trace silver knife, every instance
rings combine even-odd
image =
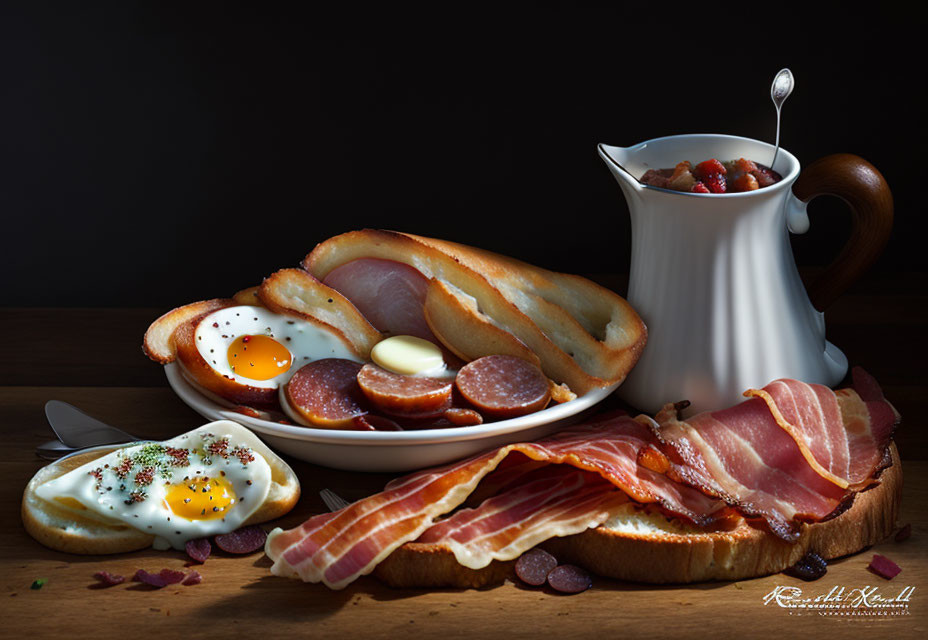
[[[99,445],[131,442],[140,440],[139,438],[111,426],[87,414],[70,404],[56,400],[51,400],[45,404],[45,413],[50,426],[63,444],[72,449],[80,449]]]

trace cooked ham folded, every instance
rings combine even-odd
[[[564,430],[538,442],[513,444],[436,469],[424,470],[389,483],[384,491],[336,512],[316,515],[295,529],[272,531],[265,546],[275,575],[294,577],[340,589],[366,574],[403,543],[415,540],[439,543],[451,549],[461,565],[478,570],[496,559],[509,560],[548,538],[582,532],[605,521],[628,500],[657,505],[666,515],[708,526],[732,516],[732,506],[743,515],[765,519],[771,531],[787,540],[796,540],[801,522],[826,520],[847,509],[856,491],[877,481],[898,416],[871,377],[855,369],[853,390],[834,391],[785,379],[745,394],[753,397],[737,406],[681,420],[672,404],[654,418],[614,415]],[[435,520],[463,505],[469,496],[480,496],[477,508],[463,508],[443,520]]]
[[[856,492],[876,482],[880,470],[886,465],[888,446],[899,417],[870,376],[857,367],[853,373],[855,389],[834,390],[793,380],[778,380],[761,389],[744,393],[752,398],[726,410],[702,413],[681,421],[674,405],[667,405],[654,419],[638,417],[650,425],[663,444],[661,449],[669,458],[666,474],[724,500],[744,514],[765,519],[773,532],[787,540],[797,539],[802,521],[821,521],[834,517],[849,507]]]
[[[512,444],[445,467],[419,472],[390,483],[384,492],[368,497],[336,512],[314,516],[300,526],[287,531],[275,529],[268,538],[265,551],[274,563],[271,570],[275,575],[297,577],[308,582],[321,582],[334,589],[341,589],[360,576],[365,575],[397,547],[422,535],[438,516],[448,513],[463,503],[480,481],[515,451],[531,459],[555,465],[563,464],[598,476],[640,503],[656,503],[670,513],[700,524],[708,524],[728,514],[726,504],[637,463],[638,452],[658,442],[647,427],[624,415],[597,422],[574,426],[538,442]],[[535,542],[557,535],[562,524],[573,533],[584,521],[587,527],[601,523],[603,510],[626,499],[617,495],[590,501],[588,510],[559,509],[557,498],[550,495],[539,502],[550,509],[550,518],[541,518],[523,529]],[[519,508],[501,508],[491,527],[471,530],[482,536],[495,535],[500,544],[513,544],[502,531],[525,517]],[[469,564],[484,566],[494,558],[494,550],[472,548]],[[595,489],[609,488],[578,476],[577,481]],[[548,485],[555,493],[565,488]]]

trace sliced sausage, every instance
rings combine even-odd
[[[515,572],[522,582],[534,586],[538,586],[543,585],[546,581],[550,572],[557,567],[557,561],[555,557],[548,552],[539,548],[535,548],[523,554],[518,559],[515,564]]]
[[[455,379],[455,384],[461,395],[481,413],[497,419],[510,418],[535,412],[545,407],[550,399],[550,386],[547,378],[538,367],[518,357],[505,355],[492,355],[482,357],[467,364],[458,373]]]
[[[364,415],[366,411],[362,405],[362,395],[358,386],[357,377],[363,365],[346,359],[330,358],[315,361],[300,368],[291,378],[284,388],[286,399],[295,412],[314,425],[326,428],[352,428],[354,418]]]
[[[451,378],[434,378],[396,374],[373,364],[365,364],[357,375],[357,381],[363,394],[375,407],[391,415],[403,417],[426,417],[433,414],[440,415],[446,408],[450,407],[453,384]]]
[[[454,426],[473,426],[483,424],[483,418],[480,413],[473,409],[458,407],[452,407],[444,412],[443,417]]]
[[[592,585],[592,579],[586,571],[574,565],[565,564],[558,566],[547,575],[547,582],[554,589],[562,593],[572,594],[581,592],[589,589]]]
[[[402,431],[403,429],[400,425],[393,420],[384,416],[369,413],[363,416],[359,416],[354,419],[353,423],[358,430],[379,431]]]
[[[239,554],[248,554],[264,547],[267,538],[267,534],[262,527],[255,525],[250,525],[226,534],[216,535],[213,539],[219,548],[228,553]]]

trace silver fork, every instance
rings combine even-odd
[[[320,496],[323,501],[330,511],[335,512],[348,507],[350,503],[327,488],[320,491]]]

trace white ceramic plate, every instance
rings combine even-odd
[[[271,446],[298,459],[332,468],[355,471],[382,472],[408,471],[447,463],[481,451],[516,442],[533,440],[549,434],[580,419],[583,413],[607,397],[618,385],[592,391],[572,401],[557,405],[529,415],[475,426],[407,431],[362,431],[319,429],[278,423],[246,416],[227,408],[204,396],[188,383],[175,363],[164,366],[169,384],[181,400],[202,416],[211,420],[227,419],[235,421],[255,431]]]

